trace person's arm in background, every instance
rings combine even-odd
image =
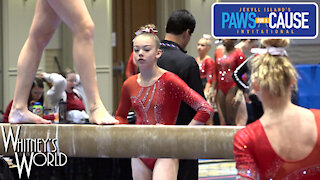
[[[170,89],[172,89],[180,96],[179,98],[186,103],[192,108],[196,111],[196,114],[188,125],[204,125],[209,119],[209,118],[213,116],[214,112],[212,108],[208,102],[200,95],[192,89],[181,79],[177,76],[175,74],[171,80],[170,79],[171,83],[169,84],[172,84]]]
[[[249,59],[248,59],[242,63],[242,64],[238,66],[234,72],[233,71],[232,77],[236,83],[238,88],[243,91],[245,92],[249,92],[249,86],[242,78],[243,75],[248,72],[248,70],[247,63]]]
[[[213,59],[213,63],[212,78],[212,89],[211,87],[212,95],[215,102],[215,100],[217,92],[217,66],[216,61],[217,60]]]
[[[254,56],[255,55],[251,55],[251,56],[241,63],[235,70],[232,75],[233,78],[236,83],[238,88],[242,90],[243,92],[248,93],[249,91],[249,87],[248,83],[243,80],[242,76],[246,73],[248,73],[249,69],[248,67],[248,63]]]
[[[184,71],[186,74],[187,81],[186,79],[185,81],[190,88],[196,92],[201,96],[204,98],[205,98],[204,91],[202,83],[200,76],[200,72],[199,67],[196,61],[193,57],[188,57],[191,58],[193,60],[188,69],[184,70]],[[204,125],[205,123],[198,121],[194,119],[195,115],[188,125]],[[196,115],[198,113],[197,111]],[[210,116],[209,117],[210,119]]]
[[[202,82],[200,76],[200,72],[199,67],[196,61],[193,57],[188,57],[192,59],[191,63],[189,66],[185,66],[188,67],[187,69],[183,70],[183,72],[185,79],[181,78],[187,83],[188,86],[199,94],[203,97],[205,97],[204,94]]]
[[[216,92],[215,88],[216,86],[216,74],[215,69],[216,71],[214,59],[210,58],[206,60],[209,61],[206,63],[207,69],[206,68],[207,74],[207,81],[206,86],[204,92],[206,100],[212,105],[214,104]]]
[[[47,74],[49,73],[41,73],[40,76],[42,78],[48,82],[53,84],[53,86],[47,92],[47,98],[48,98],[50,103],[54,106],[58,104],[61,98],[62,99],[63,97],[63,93],[65,92],[66,86],[67,83],[65,78],[61,75],[56,73]]]
[[[176,68],[177,68],[175,73],[191,88],[194,90],[204,98],[203,87],[200,77],[200,74],[199,67],[196,61],[193,57],[189,56],[184,59],[183,64],[179,64]],[[196,113],[196,111],[189,106],[189,105],[184,102],[181,102],[181,103],[176,123],[176,125],[188,125],[192,120],[192,116],[193,118]]]
[[[138,70],[138,68],[134,61],[133,57],[133,53],[132,52],[128,61],[125,73],[126,77],[127,78],[128,78],[133,75],[137,74]]]
[[[233,78],[236,83],[238,88],[242,91],[246,101],[249,103],[251,103],[251,100],[249,98],[250,88],[247,82],[242,78],[244,74],[248,73],[249,71],[248,64],[250,63],[247,63],[255,57],[254,53],[253,55],[252,55],[246,59],[243,63],[238,66],[232,75]]]
[[[205,64],[206,68],[206,74],[207,82],[205,87],[204,92],[205,95],[210,93],[210,88],[211,90],[213,83],[212,85],[213,81],[213,76],[214,66],[214,62],[212,58],[208,58],[205,63],[207,64]],[[207,96],[206,97],[207,99]]]

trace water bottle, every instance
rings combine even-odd
[[[37,116],[43,117],[43,107],[40,102],[35,102],[33,106],[32,107],[32,111],[33,113],[39,115]]]
[[[59,120],[60,122],[64,122],[68,119],[66,119],[67,113],[66,115],[67,111],[66,102],[62,100],[60,100],[59,103]]]

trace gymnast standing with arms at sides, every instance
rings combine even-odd
[[[198,41],[197,48],[199,56],[196,59],[197,62],[199,66],[201,79],[204,89],[204,93],[207,100],[210,93],[215,85],[215,82],[212,81],[215,80],[215,77],[213,77],[214,73],[214,60],[208,55],[208,51],[209,51],[212,45],[211,36],[207,34],[204,34],[202,38]]]
[[[44,49],[49,42],[55,31],[61,22],[62,20],[70,28],[73,34],[73,59],[74,57],[76,67],[80,75],[83,86],[87,97],[90,111],[90,122],[100,124],[114,124],[119,123],[106,110],[100,98],[97,85],[97,80],[95,68],[94,43],[93,44],[94,24],[83,0],[38,0],[33,20],[28,37],[19,55],[17,67],[18,71],[12,109],[9,118],[9,123],[51,123],[28,111],[27,107],[28,93],[31,88],[32,82],[37,70]]]
[[[205,97],[208,103],[214,107],[215,113],[216,111],[216,105],[214,99],[216,95],[215,87],[216,85],[216,78],[212,76],[215,75],[214,70],[215,69],[214,60],[208,55],[208,51],[210,50],[212,45],[211,36],[207,34],[203,34],[202,38],[200,38],[197,44],[198,57],[196,58],[195,58],[199,67],[201,81],[203,86],[204,92]],[[216,113],[214,117],[207,122],[207,125],[211,125],[219,123],[218,122],[218,116]]]
[[[237,132],[234,138],[234,152],[239,179],[250,179],[271,180],[292,179],[307,180],[320,179],[320,110],[312,109],[306,109],[295,105],[291,102],[292,88],[296,87],[297,79],[297,73],[288,56],[284,48],[289,44],[289,40],[285,39],[264,39],[260,42],[267,47],[260,50],[264,53],[255,57],[252,61],[251,85],[255,93],[261,99],[264,109],[264,113],[260,119],[248,125]]]
[[[219,114],[220,124],[223,125],[237,125],[237,118],[236,120],[237,113],[244,113],[242,112],[238,112],[239,107],[239,103],[235,103],[234,98],[236,95],[238,89],[236,84],[232,78],[232,75],[235,69],[245,60],[245,56],[241,49],[236,49],[235,46],[236,40],[232,39],[223,39],[222,42],[223,46],[218,46],[216,50],[215,58],[215,75],[217,84],[216,87],[216,101]]]
[[[198,112],[193,118],[189,125],[204,125],[208,119],[212,116],[213,112],[212,108],[205,100],[205,99],[193,90],[182,80],[176,75],[157,66],[157,59],[161,56],[160,41],[155,33],[157,32],[154,25],[150,24],[142,27],[136,32],[136,36],[133,41],[133,57],[140,70],[139,74],[129,77],[124,83],[121,94],[121,100],[116,113],[116,118],[123,124],[128,124],[127,115],[131,107],[135,110],[137,117],[136,124],[153,125],[175,125],[178,114],[181,101],[184,101]],[[133,178],[138,180],[145,179],[177,179],[177,175],[179,166],[179,160],[166,158],[155,159],[149,158],[132,158],[132,168]]]

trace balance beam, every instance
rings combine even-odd
[[[171,157],[183,159],[213,158],[218,159],[231,159],[234,157],[233,152],[233,135],[243,127],[229,126],[160,126],[138,125],[100,125],[52,124],[48,125],[36,124],[10,124],[0,123],[0,127],[2,126],[7,137],[10,127],[15,134],[19,125],[20,129],[19,139],[31,138],[56,139],[59,151],[64,153],[69,157],[96,157],[107,158],[115,157],[119,158],[142,157],[151,157],[166,158]],[[9,152],[5,152],[2,130],[0,130],[0,154],[7,156],[14,155],[11,142]]]

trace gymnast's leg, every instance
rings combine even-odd
[[[238,109],[237,109],[235,122],[237,126],[245,126],[247,124],[248,116],[247,108],[246,103],[244,96],[242,96],[241,99]]]
[[[88,100],[90,111],[90,121],[94,123],[101,124],[114,124],[118,123],[106,110],[100,98],[98,90],[96,73],[95,66],[94,44],[93,40],[94,32],[94,24],[83,0],[47,0],[51,6],[59,16],[68,26],[71,30],[73,34],[74,39],[73,44],[73,55],[76,67],[80,75],[83,86]]]
[[[132,169],[132,175],[134,180],[151,180],[152,178],[152,171],[140,160],[142,159],[137,158],[133,158],[131,159]]]
[[[235,125],[236,121],[236,114],[238,110],[239,104],[240,103],[235,103],[234,105],[233,100],[234,98],[238,89],[237,87],[231,87],[228,91],[227,95],[226,96],[226,121],[227,125]]]
[[[217,94],[216,103],[218,111],[219,118],[220,122],[220,125],[226,125],[226,97],[222,90],[218,89],[217,90]]]
[[[13,105],[9,117],[9,122],[12,123],[50,123],[50,121],[45,120],[29,111],[28,112],[27,106],[27,102],[32,83],[39,65],[42,53],[45,47],[46,46],[60,23],[60,19],[55,12],[49,5],[47,1],[39,0],[36,5],[36,8],[33,20],[28,37],[21,51],[18,59],[16,87],[15,88]]]
[[[160,158],[158,159],[157,159],[153,172],[153,180],[176,180],[178,175],[179,162],[178,159],[164,158]]]

